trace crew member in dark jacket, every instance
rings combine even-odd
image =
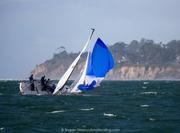
[[[44,75],[41,79],[41,81],[42,91],[46,91],[46,82],[45,77]]]
[[[31,76],[29,78],[30,85],[31,89],[30,87],[31,91],[32,91],[36,90],[35,89],[34,81],[33,74],[31,74]]]
[[[31,74],[31,76],[29,78],[30,83],[34,81],[33,76],[33,74]]]

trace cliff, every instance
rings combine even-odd
[[[109,47],[113,55],[116,64],[114,69],[108,73],[106,79],[109,80],[151,80],[158,79],[160,80],[169,79],[173,80],[180,79],[180,41],[173,40],[166,44],[158,43],[154,43],[154,41],[143,39],[140,41],[133,40],[130,44],[126,44],[122,42],[115,43]],[[76,57],[79,53],[68,53],[64,50],[63,52],[55,54],[52,59],[48,60],[41,64],[36,66],[36,67],[32,72],[37,79],[44,75],[52,79],[59,79]],[[72,75],[71,79],[75,79],[79,74],[84,64],[87,53],[84,53],[78,65]]]

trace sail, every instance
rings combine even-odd
[[[54,94],[55,94],[62,88],[63,88],[69,78],[70,77],[72,73],[75,68],[75,67],[77,64],[83,52],[85,52],[86,49],[91,39],[94,32],[94,29],[92,29],[92,31],[84,47],[80,53],[73,62],[61,78],[58,83],[53,93]]]
[[[84,84],[85,79],[84,81],[85,78],[87,69],[89,56],[89,51],[88,53],[85,64],[82,74],[79,80],[75,85],[76,86],[70,86],[72,87],[71,92],[72,93],[78,93],[82,91],[78,89],[78,87],[80,84]]]
[[[72,89],[77,91],[75,92],[79,92],[76,90],[80,90],[82,91],[86,90],[90,90],[98,86],[105,77],[108,72],[114,67],[114,60],[111,53],[107,47],[104,43],[100,38],[98,38],[93,49],[92,54],[91,53],[87,59],[88,59],[87,68],[83,71],[87,73],[86,74],[85,76],[82,76],[81,83],[79,81],[78,84]]]
[[[86,75],[90,76],[101,77],[105,77],[106,73],[111,69],[114,67],[114,61],[112,55],[105,44],[104,43],[100,38],[98,38],[93,49],[93,50],[89,63],[87,71],[87,74]]]

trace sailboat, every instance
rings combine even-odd
[[[114,67],[114,60],[112,55],[108,48],[103,41],[99,38],[97,40],[93,48],[92,53],[91,50],[89,51],[88,52],[86,60],[83,71],[81,74],[81,77],[77,80],[74,81],[71,86],[65,86],[65,83],[68,79],[71,74],[69,73],[72,73],[73,69],[69,69],[72,68],[74,68],[81,56],[82,52],[84,52],[88,45],[94,31],[94,29],[84,48],[76,59],[77,59],[77,62],[74,61],[70,67],[63,76],[59,81],[53,94],[70,94],[79,93],[83,91],[91,90],[97,87],[98,86],[100,86],[101,81],[105,78],[106,74]]]
[[[55,85],[52,83],[49,84],[49,88],[54,88],[54,86],[56,86],[53,92],[53,94],[61,94],[66,87],[67,87],[66,84],[75,68],[80,59],[82,55],[86,50],[92,38],[93,34],[95,30],[94,29],[90,29],[92,30],[85,45],[79,54],[69,67],[64,74],[60,79],[57,85]],[[20,82],[19,88],[20,92],[20,94],[27,95],[43,95],[52,94],[52,92],[48,91],[43,91],[43,87],[39,81],[35,80],[34,82],[33,80],[33,84],[29,82]],[[32,85],[34,86],[32,90]]]
[[[40,95],[49,94],[58,95],[75,94],[79,93],[83,91],[91,90],[100,85],[101,81],[105,78],[106,74],[114,67],[114,60],[111,53],[108,48],[103,41],[99,38],[97,40],[93,48],[93,50],[89,50],[87,55],[85,64],[82,72],[79,79],[75,80],[70,86],[67,86],[66,84],[72,74],[78,63],[82,55],[87,49],[92,38],[93,34],[95,30],[91,29],[92,30],[85,45],[79,54],[69,67],[64,74],[60,79],[57,84],[53,92],[50,93],[45,91],[42,91],[42,86],[41,88],[40,84],[35,82],[35,90],[31,92],[31,84],[22,82],[20,84],[20,92],[23,94],[36,94]],[[49,87],[54,87],[55,85],[51,83]]]

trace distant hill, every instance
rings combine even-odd
[[[180,40],[172,40],[166,44],[160,43],[156,43],[152,40],[142,39],[139,41],[134,40],[129,44],[122,42],[118,42],[113,45],[109,46],[110,50],[112,53],[116,63],[115,68],[110,72],[106,78],[109,80],[139,80],[170,79],[180,79]],[[55,79],[59,79],[76,57],[79,53],[67,53],[66,51],[62,51],[62,52],[54,54],[53,58],[44,62],[44,63],[37,65],[35,69],[30,73],[33,73],[36,78],[40,78],[43,74],[50,78]],[[87,53],[84,53],[77,67],[72,75],[72,79],[78,76],[84,64],[85,59]]]

